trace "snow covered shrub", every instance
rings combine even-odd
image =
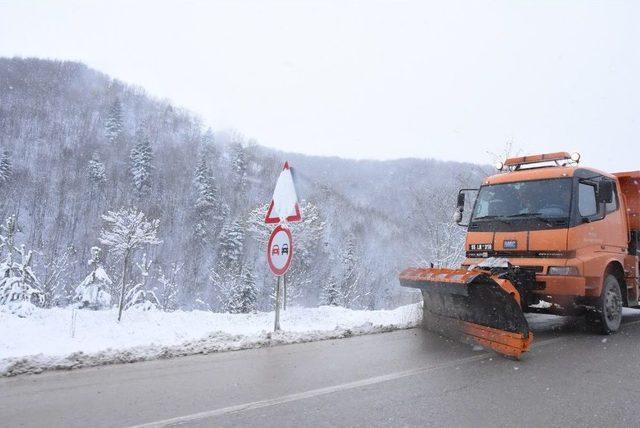
[[[25,249],[24,244],[19,248],[15,247],[14,238],[17,231],[17,224],[15,216],[11,216],[7,220],[5,225],[1,227],[0,242],[0,249],[7,254],[0,263],[0,308],[22,317],[30,315],[36,305],[42,305],[44,300],[40,284],[31,267],[32,252]]]
[[[113,283],[100,262],[101,249],[97,247],[92,247],[91,251],[92,257],[88,264],[92,270],[76,288],[75,292],[74,301],[78,302],[80,308],[99,309],[103,309],[109,307],[111,303],[111,296],[108,292]]]
[[[148,260],[146,253],[143,255],[141,263],[136,263],[136,265],[140,271],[142,277],[142,281],[134,286],[125,296],[125,309],[129,309],[131,308],[145,311],[155,309],[156,309],[162,305],[153,290],[148,290],[147,286],[151,264],[151,260]]]
[[[146,290],[142,288],[142,284],[137,284],[127,293],[126,297],[127,303],[124,309],[131,309],[147,311],[156,309],[161,306],[159,301],[154,291],[150,290]]]
[[[178,274],[182,268],[183,265],[175,262],[171,265],[171,268],[167,275],[161,267],[158,280],[162,287],[159,290],[160,308],[164,311],[176,310],[177,304],[178,286],[176,280]]]

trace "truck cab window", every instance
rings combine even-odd
[[[613,186],[613,195],[612,200],[610,203],[606,203],[606,213],[608,214],[613,212],[617,210],[618,206],[618,199],[617,190],[614,181]],[[611,181],[613,181],[607,178],[604,178],[604,180]]]
[[[579,214],[583,217],[589,218],[595,216],[598,212],[597,205],[596,192],[596,188],[594,185],[585,183],[579,183],[578,200],[578,206]]]

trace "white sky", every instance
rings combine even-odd
[[[30,56],[78,60],[124,81],[142,86],[152,95],[168,99],[195,112],[216,129],[233,128],[264,145],[288,151],[358,158],[428,157],[481,162],[491,161],[486,151],[499,152],[509,139],[525,153],[564,150],[582,152],[584,163],[608,170],[640,169],[640,2],[636,1],[504,1],[433,2],[417,1],[242,1],[214,2],[114,1],[0,1],[0,56]]]

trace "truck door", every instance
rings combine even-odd
[[[604,251],[619,254],[625,251],[628,239],[625,215],[620,209],[619,197],[615,181],[607,177],[601,177],[598,182],[599,186],[604,187],[603,184],[607,184],[611,191],[610,198],[599,207],[605,220],[604,223],[605,228],[603,238]]]
[[[601,180],[611,180],[605,177],[596,177],[587,179],[582,179],[577,182],[576,208],[575,212],[577,216],[575,226],[569,229],[568,249],[576,251],[576,257],[584,262],[582,275],[586,278],[586,295],[599,296],[602,282],[602,275],[613,253],[618,256],[622,253],[621,249],[626,245],[626,232],[619,207],[616,191],[609,202],[603,202],[598,194]]]

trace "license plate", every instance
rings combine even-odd
[[[473,251],[482,251],[491,250],[493,249],[493,245],[490,243],[483,243],[481,244],[470,244],[470,250]]]

